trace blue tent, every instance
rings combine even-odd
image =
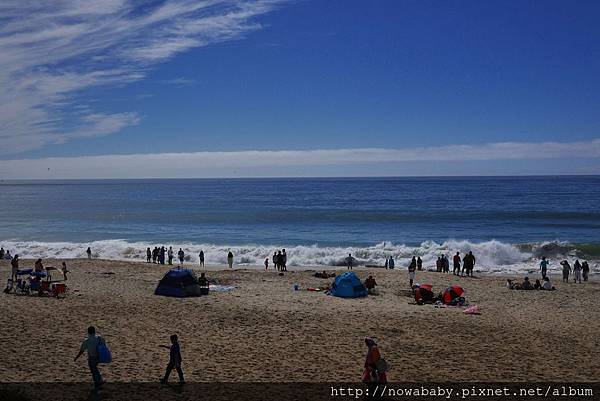
[[[355,298],[365,296],[368,294],[367,290],[363,284],[357,276],[352,272],[346,272],[338,276],[337,276],[330,291],[331,295],[338,296],[336,297]]]
[[[156,295],[176,297],[184,297],[201,296],[201,288],[198,283],[195,273],[190,269],[170,269],[160,281],[154,293]]]

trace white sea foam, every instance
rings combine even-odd
[[[270,263],[274,251],[286,247],[289,267],[300,266],[307,267],[344,266],[346,257],[350,253],[355,257],[358,265],[376,265],[383,266],[387,257],[393,256],[399,269],[406,267],[413,255],[422,257],[424,268],[434,268],[437,257],[443,253],[450,258],[458,251],[463,255],[469,251],[473,252],[477,259],[476,270],[491,273],[504,273],[533,271],[537,269],[540,249],[553,250],[554,254],[549,256],[556,259],[574,257],[573,247],[563,242],[542,243],[525,246],[518,246],[494,240],[476,243],[463,240],[448,240],[441,244],[431,241],[424,242],[418,246],[411,246],[386,242],[364,247],[328,247],[315,245],[307,246],[263,245],[227,246],[222,245],[185,243],[175,244],[153,244],[120,240],[105,240],[88,243],[18,241],[4,241],[0,243],[5,249],[9,249],[13,255],[17,252],[22,259],[45,258],[87,258],[85,251],[89,245],[95,258],[119,260],[146,261],[146,247],[162,246],[172,246],[176,254],[180,247],[184,250],[188,262],[198,263],[198,252],[204,250],[206,265],[225,265],[227,252],[231,250],[235,254],[235,265],[262,265],[265,258],[269,257]],[[589,264],[593,271],[600,271],[600,266],[597,260]],[[551,268],[558,270],[560,265],[556,262],[551,264]]]

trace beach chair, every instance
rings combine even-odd
[[[26,294],[30,293],[29,292],[29,286],[27,280],[26,280],[19,278],[17,280],[15,291],[15,293]]]
[[[46,281],[42,281],[41,283],[40,281],[40,287],[39,291],[40,295],[44,293],[49,294],[51,294],[50,282]]]
[[[57,283],[52,285],[52,295],[56,297],[57,299],[62,295],[63,297],[66,296],[66,288],[67,290],[66,284],[62,283]]]
[[[38,280],[34,279],[30,279],[29,282],[29,291],[27,292],[32,292],[39,291],[40,289],[40,283]]]

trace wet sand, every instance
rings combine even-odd
[[[333,281],[312,277],[315,270],[289,271],[282,278],[274,270],[210,268],[196,271],[206,271],[211,281],[238,286],[234,291],[195,298],[180,299],[154,296],[153,291],[168,266],[107,260],[67,260],[70,271],[68,282],[69,291],[65,299],[4,294],[0,303],[0,342],[6,352],[0,353],[0,375],[3,381],[81,382],[90,380],[85,358],[72,362],[89,325],[95,325],[112,350],[114,362],[100,369],[108,382],[136,381],[141,382],[156,381],[163,374],[169,352],[157,346],[169,343],[169,334],[178,333],[182,347],[183,367],[188,382],[230,381],[303,382],[326,381],[360,381],[366,350],[362,339],[367,335],[376,337],[390,368],[388,379],[392,381],[596,381],[600,376],[600,309],[598,305],[599,281],[580,284],[561,284],[559,276],[551,276],[559,291],[511,291],[505,288],[505,277],[484,276],[472,279],[431,272],[417,272],[417,282],[433,284],[436,293],[454,282],[464,287],[467,301],[480,307],[481,315],[465,315],[460,308],[436,308],[431,305],[417,306],[412,303],[405,270],[354,269],[362,281],[371,273],[378,282],[379,295],[360,299],[342,299],[304,290],[308,287],[322,287]],[[10,271],[8,261],[1,261],[0,276],[5,280]],[[60,265],[59,261],[45,260],[46,265]],[[299,284],[303,291],[293,291],[293,284]],[[22,266],[33,265],[32,261],[21,261]]]

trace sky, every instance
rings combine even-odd
[[[471,1],[383,0],[370,2],[349,0],[253,0],[134,0],[41,0],[36,2],[0,1],[0,159],[0,178],[87,178],[474,175],[600,174],[600,6],[598,1]]]

